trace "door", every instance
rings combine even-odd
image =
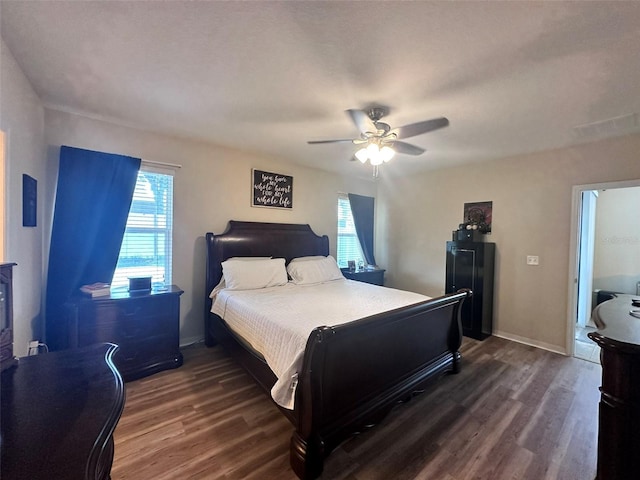
[[[472,249],[452,245],[450,246],[448,262],[450,265],[449,272],[450,278],[447,283],[447,293],[452,293],[462,288],[468,288],[475,292],[475,285],[476,251]],[[473,330],[473,305],[474,297],[464,300],[461,315],[461,321],[464,330]]]
[[[474,274],[476,266],[476,254],[475,250],[454,247],[453,257],[454,265],[453,269],[454,273],[454,291],[464,288],[468,288],[475,292]],[[467,299],[463,303],[461,319],[462,325],[464,330],[474,330],[473,317],[473,295],[471,299]]]

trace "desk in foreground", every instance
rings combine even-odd
[[[2,372],[1,385],[1,457],[0,469],[3,480],[37,480],[41,479],[76,480],[105,480],[109,478],[113,457],[113,433],[124,407],[125,395],[123,381],[112,362],[112,356],[118,347],[112,344],[99,344],[86,347],[21,358],[18,365]]]
[[[597,306],[592,315],[598,330],[587,335],[601,347],[602,380],[599,419],[597,480],[626,480],[639,477],[640,473],[640,398],[640,318],[631,315],[630,311],[640,311],[640,306],[634,306],[632,301],[640,297],[620,294],[615,298]]]

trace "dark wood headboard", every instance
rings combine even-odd
[[[225,232],[221,234],[206,233],[207,255],[205,301],[206,315],[210,311],[211,303],[209,296],[210,292],[219,282],[222,277],[222,268],[221,263],[231,257],[250,256],[270,256],[276,258],[285,258],[287,263],[293,258],[314,255],[329,255],[329,240],[326,235],[320,236],[316,235],[308,224],[290,224],[236,221],[231,220]]]

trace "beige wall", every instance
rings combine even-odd
[[[197,142],[154,134],[80,116],[47,109],[45,115],[50,191],[54,192],[60,144],[107,152],[141,157],[146,160],[183,165],[176,173],[174,183],[174,215],[173,282],[185,290],[181,303],[181,340],[183,344],[202,338],[203,328],[205,247],[204,234],[208,231],[223,232],[229,219],[291,223],[309,223],[315,232],[329,235],[332,252],[334,256],[337,222],[337,192],[348,192],[375,196],[375,184],[371,181],[343,178],[337,175],[313,169],[279,163],[275,160]],[[253,167],[294,176],[294,208],[290,210],[250,207],[251,171]],[[52,204],[54,198],[50,195],[47,203]]]
[[[41,301],[57,169],[57,157],[60,144],[135,156],[154,161],[183,164],[175,179],[174,282],[186,290],[181,303],[181,337],[184,344],[202,337],[204,258],[204,232],[221,232],[229,219],[310,223],[316,232],[328,234],[335,250],[336,218],[336,195],[338,191],[377,195],[376,260],[386,269],[388,285],[437,296],[443,292],[445,243],[461,220],[464,202],[493,201],[493,233],[487,238],[497,244],[494,332],[501,336],[564,352],[566,339],[572,186],[640,178],[640,135],[602,141],[579,147],[499,160],[487,164],[441,170],[405,178],[394,177],[392,168],[386,168],[377,184],[302,167],[281,164],[277,161],[202,143],[163,136],[44,108],[3,42],[1,46],[0,129],[6,132],[6,199],[7,219],[5,260],[17,262],[15,285],[15,332],[16,354],[25,355],[28,340],[41,337]],[[250,208],[250,173],[252,166],[294,175],[294,209],[290,211]],[[21,227],[21,173],[27,173],[38,180],[38,227]],[[540,267],[525,266],[525,255],[540,255]]]
[[[640,217],[640,186],[631,188],[611,189],[600,191],[597,200],[596,214],[593,283],[593,288],[635,294],[636,290],[636,285],[640,280]]]
[[[496,264],[494,322],[494,334],[561,352],[566,351],[572,189],[574,185],[640,179],[640,135],[596,142],[578,147],[504,159],[484,164],[429,172],[409,178],[394,178],[392,168],[385,169],[378,189],[377,243],[376,260],[386,269],[389,285],[435,296],[443,293],[445,272],[445,243],[462,220],[464,202],[493,201],[493,228],[487,240],[496,243]],[[526,255],[539,255],[540,266],[526,266]]]
[[[5,261],[19,264],[14,269],[14,354],[21,356],[26,355],[28,342],[33,339],[42,339],[42,325],[41,308],[43,268],[43,211],[42,196],[45,177],[43,138],[44,114],[41,102],[3,41],[0,45],[0,129],[5,132],[5,220]],[[22,177],[25,173],[38,180],[37,227],[22,227]]]

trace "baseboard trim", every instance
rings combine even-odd
[[[195,336],[193,337],[181,338],[180,341],[180,348],[182,348],[187,347],[196,343],[203,342],[205,337],[201,336]]]
[[[527,345],[542,349],[563,355],[568,357],[568,354],[565,348],[561,348],[556,345],[546,343],[530,339],[529,338],[516,335],[499,331],[491,333],[495,336]]]
[[[492,335],[512,341],[542,349],[563,355],[568,356],[566,349],[560,348],[555,345],[530,339],[529,338],[499,331],[493,331]],[[181,338],[180,343],[180,347],[183,348],[204,341],[203,336],[194,336],[196,337]]]

